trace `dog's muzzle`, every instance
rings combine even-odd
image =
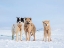
[[[47,24],[44,24],[44,26],[47,26]]]
[[[21,21],[18,22],[21,23]]]
[[[48,26],[48,24],[45,24],[45,26]]]
[[[28,21],[26,24],[30,24]]]

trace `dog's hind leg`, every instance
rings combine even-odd
[[[33,41],[35,41],[35,32],[33,32],[33,37],[34,37]]]
[[[35,36],[36,31],[36,27],[34,26],[33,25],[33,29],[32,33],[34,38],[33,40],[34,42],[36,37]]]
[[[27,32],[25,32],[26,38],[26,42],[28,40],[27,36]]]

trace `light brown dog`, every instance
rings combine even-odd
[[[30,18],[25,18],[24,28],[26,37],[26,40],[30,41],[30,36],[32,36],[33,34],[34,40],[35,42],[35,35],[36,29],[33,23],[32,24],[32,19]]]
[[[44,32],[44,37],[43,41],[47,41],[45,40],[51,41],[51,32],[50,21],[46,20],[44,22],[43,20]]]

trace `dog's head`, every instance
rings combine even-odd
[[[23,22],[24,24],[24,18],[17,17],[17,23],[19,23]]]
[[[43,24],[46,26],[50,25],[49,24],[49,20],[45,20],[44,22],[43,20]]]
[[[32,18],[25,18],[25,23],[28,24],[32,23]]]
[[[43,24],[46,30],[48,30],[50,25],[49,26],[50,22],[49,20],[45,20],[44,22],[43,20]]]

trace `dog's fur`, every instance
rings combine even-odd
[[[43,20],[44,32],[44,37],[43,41],[47,41],[45,40],[51,41],[51,32],[50,21],[49,20],[45,20],[44,22]],[[47,37],[48,37],[48,38],[47,39]]]
[[[30,18],[25,18],[24,28],[26,37],[27,42],[28,41],[30,41],[30,36],[32,36],[33,34],[34,40],[35,42],[35,36],[36,28],[32,22],[32,19]]]
[[[19,34],[20,32],[20,40],[22,40],[22,25],[24,21],[24,18],[21,18],[17,17],[17,23],[15,24],[13,24],[12,29],[12,41],[14,38],[15,33],[16,35],[16,41],[18,41]]]

